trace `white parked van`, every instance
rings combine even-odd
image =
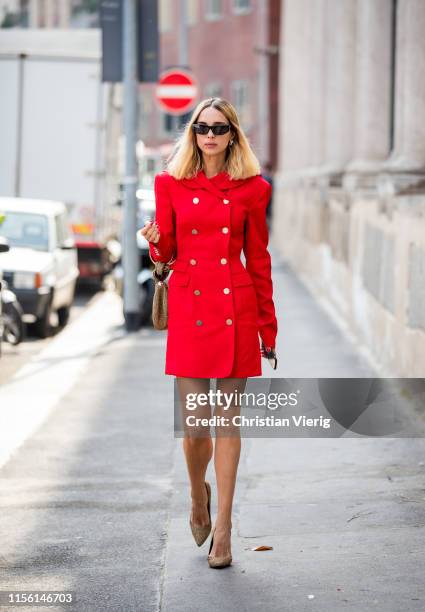
[[[50,319],[53,310],[57,312],[60,326],[68,322],[70,308],[73,303],[77,279],[79,274],[77,250],[68,220],[65,203],[52,201],[20,198],[0,198],[0,212],[5,218],[0,227],[0,235],[7,239],[10,248],[8,252],[0,253],[0,265],[4,278],[17,297],[24,311],[24,322],[35,322],[36,333],[43,338],[50,334]]]

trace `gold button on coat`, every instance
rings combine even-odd
[[[221,258],[221,261],[220,259],[221,264],[225,264],[227,263],[227,259],[225,258]]]
[[[228,288],[224,288],[223,291],[225,294],[229,294],[230,293],[230,289]]]
[[[228,199],[224,199],[223,202],[225,204],[229,204],[229,200]]]
[[[192,234],[198,234],[198,230],[196,229],[192,229]]]
[[[228,233],[229,229],[228,227],[223,227],[222,230],[223,233]]]
[[[202,292],[198,289],[195,289],[194,292],[195,295],[200,295],[201,293]]]
[[[202,320],[197,320],[196,323],[198,326],[202,325],[203,321],[202,323]]]
[[[233,322],[232,319],[226,319],[226,324],[228,325],[232,325]]]
[[[198,197],[194,197],[193,199],[193,203],[196,204],[200,203],[199,202],[199,198]]]
[[[190,262],[191,265],[196,265],[197,262],[196,259],[191,259]]]

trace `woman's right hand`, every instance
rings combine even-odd
[[[156,222],[150,221],[146,221],[144,227],[140,231],[141,235],[147,240],[155,244],[159,241],[160,235],[159,229]]]

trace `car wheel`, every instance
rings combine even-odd
[[[50,323],[51,316],[52,312],[52,299],[50,299],[46,306],[45,310],[42,316],[35,322],[34,326],[35,334],[41,338],[46,338],[50,336],[52,332],[52,327]]]
[[[24,339],[25,333],[25,326],[23,322],[23,312],[22,308],[18,302],[14,302],[5,305],[3,314],[4,320],[4,328],[3,339],[11,345],[17,345]]]
[[[60,326],[63,327],[67,324],[69,319],[70,313],[70,308],[69,306],[65,306],[58,309],[57,313],[58,315],[58,321]]]

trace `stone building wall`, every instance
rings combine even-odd
[[[347,326],[359,340],[367,345],[376,360],[388,374],[413,377],[425,374],[425,35],[425,1],[419,0],[284,0],[282,14],[280,94],[279,170],[276,177],[272,241],[315,294],[323,299],[338,320]]]

